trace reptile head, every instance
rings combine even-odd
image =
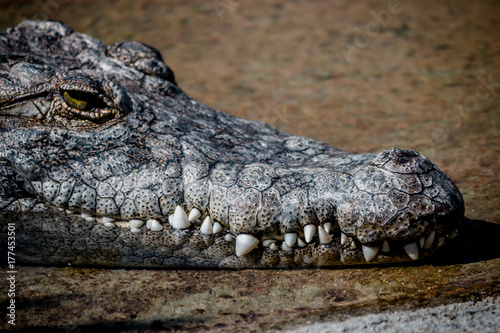
[[[431,254],[456,235],[464,214],[463,201],[459,191],[441,170],[416,152],[392,148],[376,154],[349,154],[315,140],[293,136],[262,123],[241,120],[210,108],[188,97],[176,84],[174,75],[157,50],[136,42],[126,42],[107,46],[87,35],[76,33],[62,23],[28,21],[0,35],[0,234],[3,243],[9,230],[15,228],[18,258],[34,263],[174,267],[270,267],[315,266],[410,261]]]

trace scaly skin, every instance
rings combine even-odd
[[[456,234],[463,219],[464,209],[461,194],[449,178],[426,158],[413,151],[392,148],[376,154],[349,154],[315,140],[293,136],[262,123],[242,120],[210,108],[190,98],[177,87],[173,72],[165,65],[158,51],[139,43],[127,42],[107,46],[88,36],[74,32],[63,23],[27,21],[0,35],[0,229],[2,252],[7,248],[7,232],[15,229],[17,259],[28,263],[152,267],[269,267],[322,266],[409,261],[432,254]],[[189,222],[184,211],[192,213]]]

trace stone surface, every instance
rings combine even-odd
[[[495,333],[500,331],[500,322],[498,319],[498,312],[500,309],[500,298],[489,298],[479,302],[468,302],[412,311],[394,312],[396,313],[370,315],[352,318],[342,322],[337,322],[317,324],[307,326],[282,332],[296,333],[317,332],[383,332],[387,333],[398,332],[468,332]]]

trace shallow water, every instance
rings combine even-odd
[[[55,0],[51,2],[27,2],[4,1],[0,15],[0,29],[15,25],[24,17],[52,18],[65,21],[75,29],[110,43],[126,39],[142,41],[159,49],[175,73],[180,86],[191,96],[213,107],[247,119],[265,121],[294,134],[316,138],[348,151],[369,152],[395,146],[418,150],[449,174],[464,194],[468,221],[464,238],[434,261],[408,266],[345,268],[329,270],[253,271],[177,271],[80,268],[20,267],[17,276],[17,327],[72,332],[111,328],[120,331],[144,331],[156,329],[187,331],[255,331],[279,329],[312,322],[339,320],[355,315],[416,308],[500,296],[500,249],[497,241],[500,235],[500,111],[500,43],[498,39],[500,6],[496,1],[437,3],[426,1],[400,2],[401,7],[383,20],[378,16],[388,12],[388,1],[316,1],[312,2],[236,1],[132,1],[113,2],[72,0]],[[356,37],[363,41],[347,59],[341,48],[353,44]],[[365,30],[377,18],[387,24],[382,30]],[[7,301],[6,292],[1,292],[2,309]],[[0,328],[8,328],[1,320]]]

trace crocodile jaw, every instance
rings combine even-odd
[[[27,22],[0,35],[0,47],[7,60],[0,64],[0,221],[4,237],[8,223],[15,223],[23,241],[23,258],[33,262],[133,266],[268,267],[321,266],[414,260],[431,253],[456,234],[463,219],[463,201],[459,191],[442,171],[416,152],[393,148],[376,154],[349,154],[312,139],[296,137],[263,124],[241,120],[212,109],[188,97],[177,87],[173,74],[156,50],[138,43],[128,42],[107,46],[88,36],[76,33],[60,22]],[[189,216],[195,207],[201,215],[186,222],[180,208]],[[212,226],[203,222],[209,216]]]

